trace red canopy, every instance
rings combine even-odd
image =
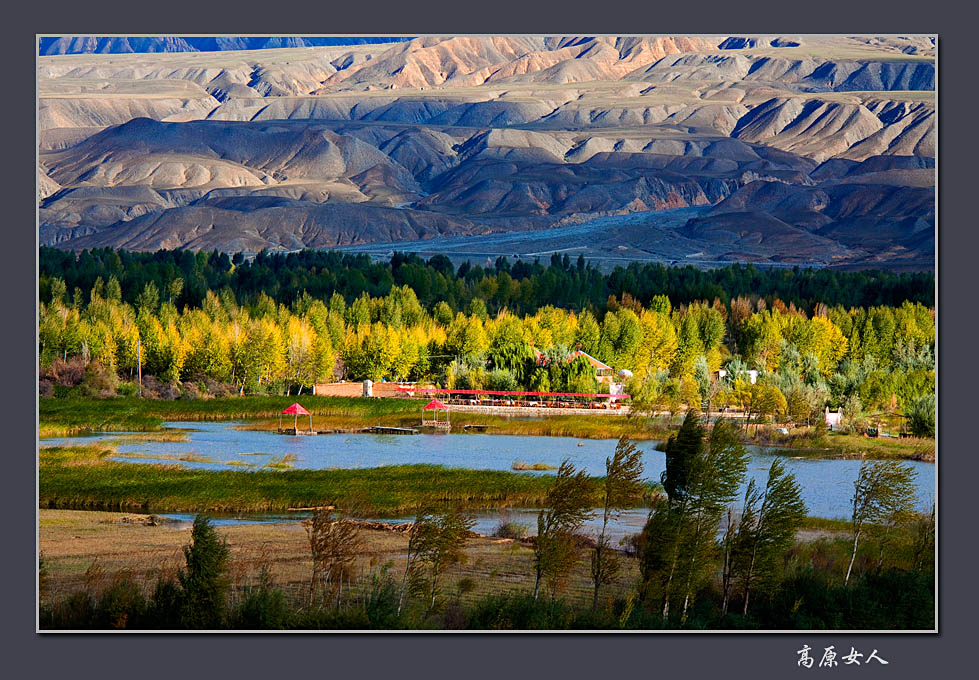
[[[437,399],[432,399],[424,408],[424,410],[438,409],[439,410],[445,410],[448,408],[441,401]]]
[[[309,412],[298,403],[295,403],[290,406],[281,412],[281,414],[298,414],[309,415]]]

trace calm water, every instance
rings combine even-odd
[[[605,459],[614,452],[615,440],[579,440],[571,438],[475,434],[364,435],[343,434],[293,437],[264,432],[234,429],[244,423],[227,422],[211,423],[172,422],[167,427],[188,433],[189,442],[137,442],[117,445],[118,454],[137,453],[148,457],[116,459],[133,463],[174,463],[197,469],[244,469],[228,464],[235,462],[258,468],[291,454],[293,467],[299,469],[362,468],[406,464],[432,464],[472,469],[511,470],[513,462],[544,463],[557,467],[565,457],[592,475],[604,475]],[[794,458],[791,451],[749,446],[748,476],[763,485],[773,457],[781,456],[802,487],[803,496],[811,516],[845,519],[849,517],[853,486],[861,464],[860,460]],[[930,463],[908,461],[917,472],[918,506],[923,512],[931,509],[935,491],[935,466]],[[647,441],[638,444],[643,453],[647,480],[658,481],[665,468],[665,454],[656,450],[657,442]],[[120,435],[114,434],[43,440],[42,445],[67,445],[114,439]],[[205,456],[213,462],[183,462],[174,459],[190,453]],[[523,472],[522,474],[555,474],[550,472]],[[494,527],[499,518],[495,512],[491,520]],[[522,523],[534,525],[533,520],[518,519]]]

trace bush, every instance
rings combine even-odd
[[[89,592],[75,592],[49,610],[41,613],[40,624],[42,628],[51,629],[85,629],[94,627],[96,605],[94,597]]]
[[[527,535],[528,527],[524,525],[504,519],[498,525],[495,529],[492,535],[497,538],[505,538],[517,540],[524,538]]]
[[[157,582],[147,610],[148,627],[166,630],[178,629],[182,623],[180,618],[182,601],[182,594],[180,588],[173,580],[161,580]]]
[[[52,397],[55,393],[55,385],[50,379],[40,379],[38,385],[38,393],[41,398]]]
[[[181,392],[178,398],[185,400],[197,400],[202,398],[202,393],[198,386],[192,382],[184,382],[181,386]]]
[[[237,395],[237,391],[233,389],[233,387],[225,383],[208,378],[204,379],[204,387],[207,393],[215,397],[224,397]]]
[[[183,627],[191,629],[217,629],[223,624],[229,583],[227,573],[229,550],[226,542],[220,538],[208,519],[199,514],[195,519],[191,535],[191,545],[184,548],[186,569],[179,574],[179,581],[182,589],[181,620]]]
[[[104,629],[123,629],[131,627],[136,628],[143,627],[147,606],[146,600],[137,584],[128,578],[118,581],[105,590],[100,599],[96,614],[96,627]]]
[[[80,386],[80,390],[84,396],[102,398],[107,398],[115,396],[119,381],[115,372],[106,368],[98,361],[91,361],[85,369],[84,376]]]
[[[232,627],[243,629],[260,629],[267,630],[284,628],[289,617],[289,612],[282,591],[263,586],[248,591],[244,600],[232,618]]]
[[[917,437],[928,438],[933,438],[935,435],[935,395],[926,395],[913,404],[907,411],[907,425],[912,434]]]
[[[87,364],[86,360],[80,356],[74,356],[66,361],[60,358],[56,358],[48,368],[43,377],[48,378],[58,385],[64,387],[74,387],[80,384],[85,376],[85,371]]]
[[[137,383],[131,382],[122,382],[117,389],[117,395],[124,397],[134,397],[138,395],[139,387]]]
[[[142,396],[145,398],[172,401],[180,397],[181,393],[179,387],[175,384],[162,382],[152,375],[144,375],[142,378]]]

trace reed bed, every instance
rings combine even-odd
[[[189,469],[174,465],[131,464],[109,460],[112,448],[94,447],[53,447],[40,450],[39,506],[49,508],[117,510],[160,512],[280,512],[292,507],[311,507],[326,501],[340,503],[353,499],[382,513],[408,513],[422,503],[451,504],[474,508],[517,506],[529,507],[540,506],[554,479],[549,476],[524,475],[503,471],[453,469],[435,465],[403,465],[364,469],[298,470],[292,469],[220,470]]]
[[[540,462],[532,464],[521,461],[515,461],[512,465],[511,469],[517,471],[545,471],[558,469],[556,466]]]
[[[178,431],[169,431],[165,430],[160,432],[145,432],[120,435],[111,439],[110,443],[117,445],[123,445],[136,444],[150,442],[167,442],[178,443],[190,441],[189,433]]]

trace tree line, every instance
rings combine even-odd
[[[181,304],[184,280],[177,278],[161,289],[151,280],[130,303],[125,300],[118,278],[96,279],[90,291],[70,293],[64,280],[51,278],[49,299],[39,305],[39,348],[43,391],[55,384],[77,384],[91,363],[93,392],[110,395],[141,373],[169,384],[225,384],[239,394],[287,394],[308,391],[314,384],[336,380],[423,381],[450,388],[594,393],[606,389],[585,357],[571,354],[579,349],[618,370],[627,369],[626,388],[639,410],[677,413],[688,408],[736,407],[756,416],[778,416],[784,422],[808,423],[826,406],[843,408],[850,421],[878,411],[926,414],[934,405],[934,310],[908,300],[895,307],[846,308],[818,303],[811,313],[776,298],[770,306],[761,298],[734,297],[727,306],[718,299],[677,305],[666,295],[656,295],[645,305],[628,294],[609,297],[599,313],[546,306],[523,316],[504,308],[493,315],[480,297],[473,298],[464,311],[455,311],[444,299],[427,308],[409,285],[396,286],[384,297],[360,296],[349,303],[339,292],[323,299],[304,291],[287,305],[263,293],[240,302],[229,287],[207,291],[200,305]]]
[[[152,253],[108,249],[82,250],[80,254],[42,246],[39,251],[40,301],[50,301],[52,279],[60,278],[71,292],[78,288],[86,297],[98,278],[119,280],[123,300],[132,304],[149,282],[162,291],[181,278],[182,288],[174,303],[201,306],[208,292],[229,288],[238,300],[247,301],[263,293],[278,303],[289,304],[304,292],[324,300],[338,292],[349,304],[365,293],[376,298],[389,295],[395,287],[409,285],[423,306],[430,308],[438,301],[445,301],[453,312],[464,310],[478,297],[492,314],[504,308],[520,314],[533,314],[545,305],[597,313],[611,295],[621,298],[626,294],[646,306],[658,295],[666,295],[677,305],[718,298],[726,306],[734,298],[762,298],[770,305],[776,298],[812,313],[817,304],[849,307],[899,306],[904,300],[934,307],[934,272],[896,273],[884,270],[843,271],[807,268],[767,268],[738,264],[707,270],[692,267],[633,263],[605,274],[584,259],[555,254],[545,263],[500,257],[491,265],[464,263],[456,269],[446,256],[436,255],[426,261],[416,254],[395,253],[389,262],[374,262],[368,255],[310,250],[287,254],[262,252],[252,258],[213,251],[163,250]]]

